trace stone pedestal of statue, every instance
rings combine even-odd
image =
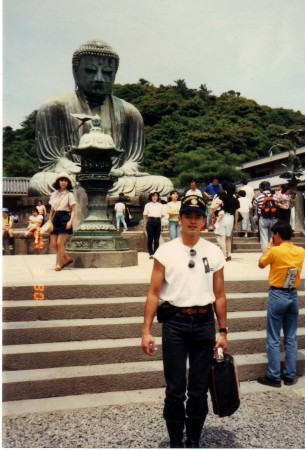
[[[114,147],[112,138],[104,134],[99,126],[100,122],[98,116],[95,121],[92,120],[93,126],[89,133],[83,136],[78,147],[73,148],[72,152],[77,155],[81,156],[81,172],[76,176],[79,183],[86,191],[88,198],[88,215],[73,235],[67,240],[67,249],[70,255],[74,260],[74,267],[121,267],[138,265],[137,252],[129,249],[128,243],[116,229],[107,216],[106,196],[108,191],[112,186],[116,178],[109,175],[111,170],[111,155],[121,152]]]

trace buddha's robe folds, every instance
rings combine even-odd
[[[107,96],[103,106],[97,109],[91,110],[86,100],[74,92],[64,96],[52,98],[39,109],[36,124],[36,136],[40,166],[41,171],[33,176],[30,182],[29,195],[49,195],[53,190],[52,185],[58,172],[67,171],[76,184],[76,174],[80,172],[80,158],[76,155],[72,155],[69,151],[73,146],[77,146],[82,135],[89,132],[89,126],[87,122],[82,126],[79,120],[71,116],[71,114],[84,114],[92,116],[98,114],[101,118],[102,123],[101,127],[104,132],[111,135],[116,147],[125,151],[121,155],[112,158],[112,170],[114,175],[119,177],[108,195],[118,195],[121,191],[131,196],[136,196],[143,192],[157,191],[162,195],[166,195],[173,187],[170,180],[162,176],[154,176],[142,172],[144,145],[144,126],[142,117],[139,111],[131,104],[114,96]]]

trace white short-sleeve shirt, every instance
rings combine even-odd
[[[185,196],[196,195],[202,197],[203,197],[202,192],[197,188],[194,190],[190,189],[186,192]]]
[[[143,216],[153,217],[156,218],[162,218],[160,217],[164,216],[164,205],[158,202],[150,202],[146,204],[144,208]]]
[[[70,211],[72,206],[76,203],[75,198],[73,193],[67,190],[62,191],[56,190],[51,194],[50,198],[49,203],[54,211]]]
[[[194,257],[190,257],[190,248],[184,245],[181,238],[177,238],[159,247],[154,256],[165,268],[165,281],[161,290],[160,297],[160,301],[167,301],[174,305],[179,307],[202,306],[215,302],[215,297],[213,289],[213,274],[225,266],[225,259],[221,250],[214,244],[202,238],[201,237],[193,249],[197,251]],[[191,268],[188,267],[190,260],[195,261],[195,267]]]
[[[123,202],[119,202],[115,204],[114,208],[116,212],[124,212],[125,210],[125,204],[121,203]]]

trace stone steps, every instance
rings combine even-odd
[[[106,364],[80,367],[76,366],[34,370],[23,370],[3,373],[3,401],[9,401],[38,398],[45,398],[118,391],[139,390],[165,387],[161,360],[151,360],[146,362]],[[265,373],[267,361],[265,352],[252,355],[234,355],[238,368],[239,381],[253,380]],[[305,350],[298,350],[298,373],[305,373]]]
[[[131,362],[146,361],[147,357],[142,351],[139,337],[135,338],[115,339],[99,339],[83,341],[55,342],[20,345],[9,345],[4,347],[3,352],[3,369],[6,371],[13,371],[39,369],[58,367],[82,366]],[[266,331],[252,331],[230,333],[229,349],[232,354],[236,354],[243,355],[264,352],[266,343]],[[298,340],[300,348],[305,348],[305,328],[298,328]],[[161,338],[158,337],[159,350],[153,359],[159,359],[162,357],[161,346]]]
[[[83,341],[98,339],[126,339],[135,337],[140,335],[143,318],[139,317],[105,318],[81,319],[70,319],[41,321],[41,320],[22,322],[8,322],[3,324],[3,345],[9,346],[29,344],[37,343]],[[248,311],[246,315],[245,312],[228,312],[228,325],[230,332],[238,332],[256,330],[265,330],[266,324],[266,311]],[[300,309],[299,326],[305,328],[305,308]],[[153,333],[156,337],[161,335],[161,325],[156,322],[153,327]]]
[[[158,345],[158,350],[152,358],[148,358],[142,351],[140,344],[141,329],[147,283],[138,283],[122,285],[114,283],[105,285],[93,284],[89,285],[45,286],[46,301],[29,300],[34,286],[5,287],[3,293],[3,401],[53,397],[125,390],[159,388],[164,386],[161,357],[162,353],[160,331],[160,324],[154,322],[153,329]],[[265,352],[266,338],[265,324],[266,320],[267,282],[262,280],[226,281],[228,302],[229,352],[237,358],[240,381],[252,380],[265,373],[267,361]],[[305,374],[305,291],[300,291],[300,314],[298,334],[299,349],[298,360],[298,375]],[[86,298],[79,298],[79,293],[86,293]]]
[[[150,284],[145,282],[140,283],[136,282],[130,282],[123,285],[114,282],[101,284],[94,282],[87,284],[75,284],[72,282],[67,282],[63,285],[43,285],[45,301],[35,301],[29,299],[34,299],[34,289],[33,284],[29,281],[28,285],[8,286],[3,286],[3,299],[7,301],[29,300],[40,305],[44,305],[46,300],[67,299],[79,299],[81,294],[85,294],[87,301],[94,299],[99,299],[99,301],[103,301],[102,299],[116,298],[120,299],[126,297],[130,298],[146,296]],[[257,280],[246,280],[242,279],[239,281],[229,280],[225,282],[226,294],[236,293],[237,294],[241,292],[244,294],[262,292],[267,292],[268,288],[268,281],[263,279]]]

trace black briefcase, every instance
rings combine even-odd
[[[221,361],[214,359],[212,364],[209,388],[213,406],[214,413],[220,417],[230,416],[239,408],[240,404],[239,382],[236,365],[233,357],[226,353]]]

